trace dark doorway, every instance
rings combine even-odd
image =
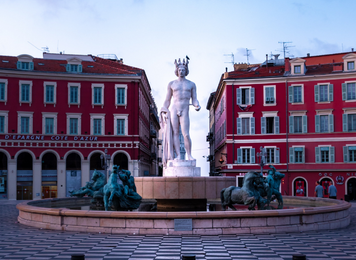
[[[0,153],[0,199],[7,199],[7,177],[8,173],[7,168],[7,157],[5,153],[1,152]]]
[[[81,157],[76,153],[72,153],[67,156],[66,161],[66,196],[70,198],[70,194],[69,191],[79,190],[81,187]]]
[[[49,152],[45,154],[42,158],[42,199],[47,198],[56,198],[57,196],[57,158],[54,153]]]
[[[333,183],[331,179],[329,178],[323,178],[321,181],[321,185],[323,188],[323,197],[325,198],[329,198],[329,195],[328,190],[329,186]]]
[[[119,153],[115,155],[114,160],[114,165],[119,165],[121,170],[122,169],[128,170],[128,160],[127,156],[123,153]]]
[[[105,174],[105,170],[102,167],[101,162],[102,164],[101,155],[103,154],[99,153],[94,153],[90,158],[90,179],[91,179],[95,170],[104,174]]]
[[[33,159],[30,153],[26,152],[23,152],[18,156],[17,161],[17,200],[32,200],[33,198],[32,190],[33,184]]]
[[[351,178],[347,183],[347,194],[349,198],[349,200],[356,200],[356,178]]]

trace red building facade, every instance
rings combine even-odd
[[[95,169],[103,171],[102,165],[105,148],[107,149],[109,170],[114,163],[130,171],[134,176],[157,175],[157,157],[154,153],[157,149],[156,133],[159,129],[156,106],[151,95],[151,89],[144,70],[122,64],[122,60],[102,58],[90,55],[44,54],[43,60],[27,55],[21,55],[17,57],[0,56],[0,197],[7,199],[38,199],[48,197],[61,197],[68,196],[70,191],[84,185],[90,178]]]
[[[260,152],[265,151],[265,164],[272,164],[281,172],[286,174],[281,186],[282,193],[297,196],[314,196],[315,182],[320,180],[324,189],[324,196],[328,198],[328,186],[332,183],[337,187],[339,199],[356,199],[356,71],[355,67],[356,59],[356,52],[317,56],[309,56],[301,58],[280,60],[275,58],[258,65],[237,64],[234,71],[223,74],[215,96],[214,108],[215,112],[215,129],[214,133],[215,155],[215,166],[221,174],[228,176],[237,176],[240,183],[244,174],[251,170],[260,171]],[[265,167],[264,174],[266,174],[269,167]]]

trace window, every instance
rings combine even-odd
[[[24,112],[18,111],[18,132],[22,134],[32,134],[33,132],[33,112]]]
[[[265,147],[266,151],[266,161],[265,163],[269,164],[276,163],[280,163],[279,150],[279,148],[273,147]]]
[[[349,83],[343,83],[342,86],[342,100],[356,100],[356,84],[355,82],[351,82]]]
[[[31,106],[32,100],[32,81],[24,81],[20,80],[19,83],[19,101],[20,105],[23,103],[29,103]]]
[[[334,163],[335,160],[334,147],[330,146],[331,147],[315,147],[315,162],[318,163]]]
[[[354,61],[350,61],[348,62],[347,63],[347,70],[354,70],[355,68],[355,62]]]
[[[315,102],[326,102],[333,101],[333,84],[319,84],[321,85],[316,85],[314,86],[314,90]]]
[[[103,106],[104,102],[104,84],[92,84],[92,105],[99,105]]]
[[[303,93],[303,86],[301,85],[296,85],[294,86],[289,86],[288,90],[289,98],[289,103],[293,103],[299,104],[297,103],[302,103],[304,102]]]
[[[114,114],[114,134],[117,135],[128,135],[128,114]]]
[[[0,111],[0,133],[8,133],[8,111]]]
[[[255,104],[255,89],[250,87],[239,87],[241,88],[236,88],[236,95],[237,105],[246,105]]]
[[[67,134],[74,135],[81,135],[81,113],[67,113]]]
[[[17,69],[22,70],[33,70],[34,68],[33,57],[29,55],[25,54],[21,55],[20,55],[16,58],[18,58],[17,65]]]
[[[6,92],[5,84],[4,82],[0,82],[0,101],[6,101],[6,94],[5,96]]]
[[[118,106],[126,106],[127,102],[127,85],[121,84],[116,84],[115,87],[115,105]]]
[[[304,147],[290,147],[289,149],[290,163],[304,163],[305,161],[305,155],[304,151],[305,151]]]
[[[265,114],[262,118],[261,116],[261,134],[271,134],[276,133],[274,134],[279,134],[279,117],[277,116],[268,116],[269,115],[268,113],[266,117]]]
[[[245,112],[243,113],[239,113],[238,112],[239,116],[237,119],[237,134],[239,135],[244,134],[242,135],[251,134],[255,134],[255,119],[253,116],[252,118],[253,112]]]
[[[265,96],[264,101],[265,105],[274,105],[275,103],[275,86],[264,86],[264,98]]]
[[[6,105],[7,99],[7,90],[8,80],[6,79],[0,79],[0,102],[5,102],[5,106]]]
[[[78,103],[78,87],[76,87],[72,86],[74,87],[70,87],[70,103]]]
[[[331,114],[317,114],[315,117],[315,132],[318,133],[323,133],[334,132],[334,122],[333,115]],[[317,113],[319,113],[318,110]]]
[[[74,57],[67,59],[68,64],[66,66],[66,71],[69,72],[74,73],[78,73],[82,72],[82,66],[81,64],[82,60],[75,57]]]
[[[94,90],[94,104],[99,104],[103,103],[101,101],[101,90],[103,90],[99,87],[95,87]]]
[[[356,131],[356,114],[343,114],[343,132],[352,132]]]
[[[294,74],[301,74],[301,65],[295,65],[294,68]]]
[[[57,134],[57,114],[59,113],[47,112],[42,112],[42,133],[47,134]]]
[[[0,116],[0,133],[5,133],[5,116]]]
[[[237,151],[238,158],[237,163],[240,164],[254,164],[255,162],[255,148],[247,148],[241,147],[243,148],[238,148]]]
[[[356,146],[344,146],[343,148],[343,152],[344,162],[356,162]]]
[[[94,114],[90,114],[90,119],[91,129],[90,134],[93,135],[105,135],[105,114],[101,114],[93,113]]]
[[[70,129],[69,134],[78,134],[78,119],[76,118],[70,118],[70,122],[69,129]]]
[[[69,83],[68,86],[68,102],[69,106],[72,105],[78,105],[79,108],[80,102],[80,83]]]
[[[44,82],[44,103],[46,107],[46,104],[55,104],[56,102],[56,89],[57,85],[56,82]]]
[[[117,133],[115,134],[120,135],[124,135],[125,133],[125,119],[119,119],[115,120],[117,121]]]
[[[54,118],[45,118],[45,134],[54,134]]]
[[[21,117],[21,128],[20,133],[23,134],[28,134],[29,132],[29,126],[30,118],[28,117]]]
[[[289,129],[290,133],[307,133],[307,116],[305,115],[301,116],[290,116],[289,119]]]

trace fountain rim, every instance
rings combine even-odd
[[[58,198],[27,201],[17,204],[17,209],[21,211],[25,212],[57,216],[93,217],[112,218],[124,218],[157,219],[196,218],[235,218],[242,217],[246,218],[263,217],[291,216],[298,215],[308,215],[335,212],[349,209],[352,205],[350,203],[343,200],[338,200],[326,198],[306,197],[284,196],[283,197],[285,201],[292,200],[306,202],[312,202],[316,204],[332,204],[312,207],[311,206],[303,208],[266,210],[238,211],[212,211],[208,212],[200,211],[162,212],[113,211],[80,210],[75,210],[64,208],[50,208],[35,206],[39,204],[52,203],[79,200],[84,198]]]

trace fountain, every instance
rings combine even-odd
[[[184,78],[188,73],[188,62],[177,60],[176,65],[176,73],[178,79],[169,83],[167,97],[161,112],[161,127],[164,131],[163,150],[164,177],[135,177],[136,188],[135,193],[140,195],[144,201],[157,201],[157,211],[98,211],[87,209],[79,210],[66,208],[70,206],[79,207],[90,204],[91,198],[82,197],[49,199],[25,202],[18,204],[19,214],[18,221],[23,224],[40,228],[68,231],[96,232],[116,234],[154,234],[169,235],[192,234],[207,235],[299,232],[326,229],[338,229],[348,226],[350,222],[349,208],[351,204],[345,201],[321,198],[307,198],[287,196],[281,197],[278,190],[279,184],[274,182],[273,177],[267,178],[269,187],[266,191],[266,195],[261,196],[263,191],[240,189],[246,192],[242,204],[249,204],[251,211],[243,210],[214,211],[206,210],[208,204],[210,209],[219,208],[221,192],[226,187],[234,186],[236,182],[235,177],[200,177],[200,168],[196,167],[194,159],[191,155],[191,141],[189,135],[189,103],[192,98],[192,104],[198,112],[201,109],[196,97],[196,88],[194,83]],[[174,152],[179,156],[179,123],[182,129],[188,160],[177,160],[174,156]],[[238,189],[227,188],[224,193],[223,209],[226,205],[233,209],[233,204],[238,201],[232,192],[238,193]],[[270,202],[274,194],[278,200],[277,210],[269,210],[275,206],[272,202],[265,210],[254,210],[256,203],[260,209],[264,208],[264,201]],[[121,187],[121,192],[117,197],[130,193]],[[172,96],[173,100],[170,110],[168,110]],[[254,177],[262,178],[259,173]]]

